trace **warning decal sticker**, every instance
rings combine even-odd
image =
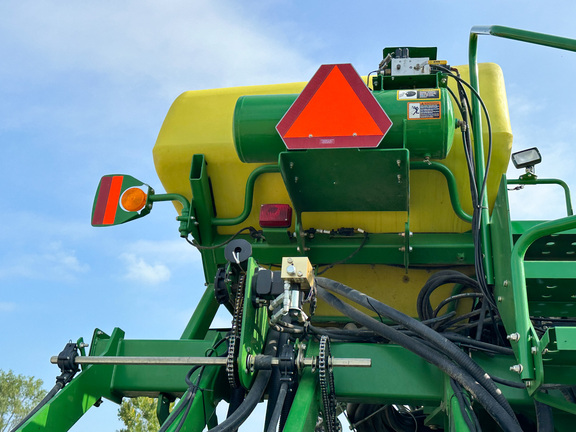
[[[409,99],[413,100],[430,99],[439,99],[441,98],[439,89],[423,89],[421,90],[398,90],[397,95],[397,100],[404,100]]]
[[[407,116],[408,120],[439,119],[441,118],[441,110],[440,101],[434,102],[411,102],[407,104],[408,112]]]

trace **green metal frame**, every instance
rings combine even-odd
[[[477,56],[478,35],[489,35],[572,51],[576,51],[576,40],[502,26],[476,26],[471,29],[469,44],[469,59],[470,81],[471,86],[479,93],[479,86]],[[493,284],[493,266],[490,259],[492,255],[489,225],[489,211],[486,193],[481,201],[481,238],[484,255],[484,265],[488,282]],[[485,159],[482,132],[482,120],[480,115],[475,115],[473,119],[474,154],[476,165],[476,180],[480,191],[486,175]],[[472,96],[472,111],[476,113],[482,112],[479,99]]]
[[[511,179],[507,180],[508,185],[527,185],[550,184],[555,184],[560,186],[563,188],[565,196],[567,215],[569,216],[573,215],[573,210],[572,206],[570,190],[567,184],[563,180],[557,179],[540,179],[533,176],[528,177],[522,176],[518,179]]]
[[[526,389],[503,387],[502,391],[514,410],[533,417],[533,399],[538,400],[555,408],[557,430],[572,430],[576,405],[566,402],[557,390],[541,393],[542,383],[576,384],[576,327],[551,327],[542,336],[537,333],[531,321],[529,295],[534,289],[529,282],[538,278],[576,278],[573,261],[531,260],[543,237],[554,235],[569,236],[566,230],[576,229],[568,186],[557,179],[525,179],[508,181],[503,177],[490,220],[486,194],[482,199],[481,237],[488,282],[494,282],[499,311],[508,333],[517,333],[518,337],[511,338],[515,357],[498,354],[490,356],[471,352],[471,357],[489,374],[527,385]],[[473,233],[417,233],[410,235],[408,221],[403,233],[371,233],[368,238],[358,235],[345,236],[317,233],[312,236],[302,230],[301,209],[296,208],[295,239],[275,230],[268,230],[270,241],[255,240],[246,235],[237,236],[251,241],[254,253],[248,264],[239,362],[241,382],[249,389],[255,374],[244,367],[249,353],[261,353],[268,331],[268,310],[251,303],[252,279],[262,265],[278,264],[282,257],[305,254],[316,264],[329,264],[350,256],[349,264],[419,265],[424,267],[474,265]],[[218,226],[236,226],[242,224],[252,212],[255,182],[264,174],[281,173],[284,179],[295,180],[289,173],[291,162],[302,162],[295,156],[280,156],[279,164],[260,165],[251,172],[246,183],[243,211],[233,218],[217,218],[204,154],[195,154],[192,159],[190,182],[193,198],[191,202],[179,194],[150,194],[149,202],[178,201],[182,206],[179,229],[182,238],[192,234],[197,244],[211,248],[201,250],[207,287],[180,340],[126,340],[122,330],[116,328],[110,336],[97,329],[92,340],[89,356],[207,356],[224,354],[226,343],[212,349],[226,337],[223,332],[208,329],[219,307],[214,298],[213,280],[218,267],[226,265],[223,245],[231,236],[218,233]],[[398,345],[332,342],[331,349],[335,357],[372,358],[372,368],[334,368],[335,392],[339,401],[383,404],[402,404],[423,406],[427,415],[426,425],[460,432],[468,430],[447,376],[426,361]],[[159,398],[158,414],[161,421],[173,416],[179,417],[168,430],[175,430],[182,414],[168,413],[168,402],[189,392],[183,378],[189,370],[188,366],[116,365],[93,364],[88,366],[22,427],[20,431],[66,431],[92,406],[103,397],[119,404],[123,397],[150,396]],[[558,183],[565,191],[568,217],[536,224],[515,224],[510,221],[507,191],[507,184],[543,184]],[[215,409],[219,401],[229,399],[230,393],[223,368],[209,365],[200,382],[200,387],[181,431],[199,431],[217,424]],[[321,398],[316,375],[309,367],[300,372],[298,389],[284,430],[290,432],[314,429],[321,407]],[[478,35],[491,35],[576,51],[574,40],[497,26],[472,28],[470,39],[470,71],[472,88],[479,91],[476,57]],[[389,150],[388,154],[403,153],[399,166],[403,164],[401,176],[409,177],[409,170],[436,170],[446,178],[453,210],[459,218],[470,224],[473,218],[462,209],[453,173],[439,162],[409,162],[408,150]],[[474,115],[473,122],[477,183],[482,185],[487,174],[483,149],[481,115]],[[391,193],[399,193],[400,201],[409,199],[409,186],[386,185]],[[318,355],[318,343],[310,340],[305,349],[305,356]],[[522,366],[520,374],[509,371],[513,362]],[[473,112],[480,113],[480,102],[473,96]],[[296,177],[307,175],[310,166],[306,165]],[[301,192],[289,186],[289,194],[294,197]],[[346,186],[347,200],[355,192]],[[382,173],[380,179],[385,182],[390,180]],[[330,202],[321,203],[331,211]],[[307,187],[314,183],[309,178]]]

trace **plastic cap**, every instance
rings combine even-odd
[[[147,199],[147,195],[142,189],[135,187],[126,190],[121,198],[121,204],[123,208],[127,211],[134,212],[140,211],[146,205]]]

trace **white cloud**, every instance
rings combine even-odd
[[[126,246],[124,252],[119,256],[127,267],[126,278],[132,280],[145,283],[149,285],[154,285],[166,282],[170,279],[172,270],[187,265],[200,262],[200,255],[196,250],[180,238],[179,240],[161,241],[140,240]]]
[[[1,302],[0,300],[0,313],[5,313],[14,311],[16,308],[16,303],[12,302]]]
[[[242,12],[233,2],[190,2],[182,0],[170,2],[140,1],[133,0],[121,3],[109,2],[89,4],[50,2],[19,2],[5,19],[6,25],[17,27],[8,31],[12,35],[22,35],[19,42],[27,45],[40,55],[44,67],[81,69],[108,74],[121,79],[128,85],[136,87],[144,80],[156,81],[171,97],[185,89],[226,86],[231,84],[277,82],[280,69],[284,78],[307,79],[315,67],[295,49],[287,46],[291,42],[276,29],[273,37],[269,28],[262,28],[247,11]],[[182,87],[182,83],[187,83],[189,87]]]
[[[175,239],[177,240],[156,241],[144,240],[140,240],[130,244],[125,249],[126,253],[142,256],[148,259],[160,260],[178,265],[187,264],[200,261],[200,255],[197,250],[182,239]]]
[[[127,271],[125,277],[127,279],[151,285],[155,285],[169,280],[171,275],[170,269],[165,264],[159,263],[150,264],[142,258],[130,253],[124,253],[120,256],[127,266]]]
[[[0,278],[19,277],[30,279],[61,281],[69,281],[74,280],[76,276],[89,270],[89,266],[78,259],[75,251],[64,247],[60,242],[50,242],[40,246],[38,252],[30,253],[17,253],[5,258],[0,266]]]

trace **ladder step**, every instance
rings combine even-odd
[[[555,317],[576,317],[576,262],[568,261],[526,261],[525,266],[526,284],[530,313],[531,316]]]

